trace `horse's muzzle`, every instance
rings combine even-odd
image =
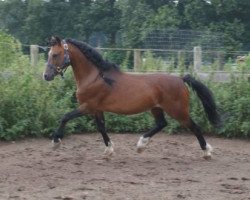
[[[43,76],[44,80],[48,81],[52,81],[54,79],[54,75],[52,73],[51,75],[46,73],[44,73]]]

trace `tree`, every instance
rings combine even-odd
[[[16,36],[17,38],[21,38],[25,35],[20,29],[24,24],[25,23],[24,20],[25,19],[27,15],[26,11],[27,3],[20,0],[13,0],[11,1],[0,1],[0,25],[1,29],[4,29],[11,33],[11,34]]]
[[[125,46],[138,48],[141,44],[143,38],[149,26],[149,21],[152,17],[154,12],[152,10],[148,5],[143,3],[143,1],[125,0],[121,1],[118,1],[117,4],[122,13],[121,20],[121,32],[123,33],[124,43]]]
[[[218,32],[224,34],[224,43],[226,51],[231,51],[240,50],[242,45],[241,38],[245,31],[244,25],[241,19],[236,14],[239,7],[239,1],[235,0],[213,0],[209,1],[201,0],[194,0],[192,1],[188,0],[184,6],[184,16],[187,20],[187,22],[192,29],[201,30],[209,30],[213,32]]]
[[[116,0],[96,0],[94,1],[90,1],[88,7],[83,8],[80,13],[79,18],[80,19],[82,24],[81,25],[79,24],[80,29],[85,30],[86,33],[88,38],[89,38],[92,33],[96,32],[100,32],[104,33],[107,37],[108,41],[107,42],[109,46],[115,46],[116,42],[116,35],[117,33],[120,29],[120,11],[115,4]]]
[[[206,28],[209,24],[210,22],[215,20],[215,11],[214,9],[208,1],[204,0],[189,0],[185,2],[187,3],[183,3],[184,1],[180,2],[183,4],[184,8],[184,12],[182,17],[185,18],[186,21],[191,29],[195,29]]]
[[[178,12],[175,6],[164,5],[159,8],[158,9],[154,16],[150,19],[150,29],[154,30],[155,29],[172,29],[170,28],[176,29],[178,28],[181,22],[181,18],[179,17]]]
[[[244,49],[250,49],[250,22],[249,17],[250,1],[228,0],[155,0],[62,0],[6,0],[0,2],[0,26],[16,37],[23,43],[29,44],[34,43],[41,44],[45,44],[45,39],[53,35],[58,35],[65,38],[71,37],[78,39],[88,41],[92,34],[100,35],[104,38],[107,46],[113,46],[117,45],[117,36],[121,35],[122,45],[129,47],[140,47],[144,38],[151,30],[158,29],[166,29],[170,28],[177,29],[187,29],[218,32],[224,34],[224,43],[225,47],[228,51]]]

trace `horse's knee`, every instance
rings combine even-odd
[[[167,120],[166,122],[165,118],[160,119],[162,120],[156,121],[156,125],[161,129],[167,126]]]
[[[60,122],[63,124],[67,123],[68,121],[81,116],[84,114],[78,109],[77,109],[73,111],[65,114],[62,118]]]
[[[70,119],[71,119],[69,114],[65,114],[61,119],[60,122],[63,124],[67,123]]]

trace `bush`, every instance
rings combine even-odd
[[[38,77],[36,73],[32,74],[30,69],[27,71],[7,79],[1,79],[0,84],[0,138],[10,140],[26,136],[46,136],[53,132],[63,114],[76,108],[77,104],[72,99],[75,90],[75,86],[71,74],[69,70],[64,81],[58,79],[49,83]],[[244,80],[239,81],[237,79],[235,82],[219,84],[206,83],[214,93],[221,112],[224,125],[221,129],[217,130],[217,133],[228,137],[243,136],[250,137],[250,111],[249,107],[250,93],[250,83]],[[111,132],[144,132],[150,129],[153,125],[154,121],[149,113],[145,113],[132,116],[124,116],[107,113],[105,114],[107,129]],[[215,132],[215,130],[209,124],[199,100],[196,95],[191,92],[191,116],[206,132]],[[87,116],[72,121],[68,123],[66,132],[91,132],[96,131],[96,126],[91,116]],[[180,131],[181,128],[177,122],[172,119],[168,118],[168,125],[165,129],[166,132],[173,132]]]
[[[242,76],[238,81],[233,81],[230,83],[226,83],[222,85],[219,85],[215,88],[216,96],[219,101],[219,105],[221,109],[223,124],[224,124],[223,128],[218,133],[228,137],[243,136],[250,136],[250,82],[245,80]]]
[[[67,81],[56,81],[48,83],[42,80],[42,74],[43,68],[35,68],[30,66],[28,56],[23,55],[20,48],[19,42],[12,37],[7,35],[6,33],[0,32],[0,39],[4,44],[8,44],[8,48],[4,49],[6,58],[7,59],[9,59],[7,67],[3,67],[3,62],[1,62],[0,69],[1,69],[0,76],[0,139],[10,140],[27,136],[41,136],[50,134],[52,130],[54,130],[61,115],[66,111],[70,109],[71,103],[70,98],[71,94],[71,90],[67,90],[66,87],[68,86]],[[42,61],[40,65],[44,67],[44,61]],[[6,59],[2,57],[1,56],[0,59]]]
[[[59,101],[57,101],[57,97],[55,94],[56,87],[60,87],[60,84],[56,83],[47,85],[41,80],[37,79],[31,74],[25,72],[18,76],[14,76],[2,81],[1,80],[0,101],[0,111],[1,115],[0,122],[0,126],[2,131],[0,133],[0,138],[4,139],[9,140],[28,135],[33,137],[33,135],[37,136],[48,133],[55,128],[55,122],[58,121],[58,116],[63,112],[64,108],[68,108],[67,101],[67,94]]]
[[[140,71],[146,72],[149,71],[163,70],[164,67],[163,60],[159,58],[155,58],[154,54],[150,51],[146,51],[143,56],[144,57],[143,60],[142,65],[140,69]]]

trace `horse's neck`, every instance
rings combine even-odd
[[[75,80],[78,87],[82,86],[83,84],[86,85],[89,83],[90,83],[95,80],[99,73],[99,72],[95,66],[89,61],[87,59],[78,49],[74,48],[73,47],[72,52],[70,58]]]

